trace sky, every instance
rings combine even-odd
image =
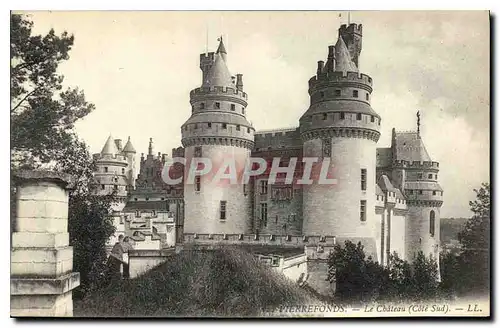
[[[198,54],[216,50],[218,36],[223,34],[228,56],[228,65],[232,74],[243,73],[244,88],[248,95],[247,117],[257,130],[294,127],[309,105],[307,80],[315,74],[318,60],[326,60],[329,45],[335,44],[340,24],[347,23],[347,12],[332,11],[284,12],[178,12],[135,12],[91,11],[85,12],[25,12],[34,23],[34,33],[46,33],[51,27],[59,34],[66,31],[75,35],[75,41],[69,60],[60,65],[60,73],[64,75],[66,85],[84,90],[87,100],[95,104],[96,110],[76,124],[76,131],[94,153],[99,152],[110,134],[125,141],[129,135],[138,153],[147,153],[149,137],[153,138],[155,151],[170,154],[172,149],[181,145],[181,126],[191,114],[189,91],[201,85]],[[356,11],[350,14],[350,21],[363,25],[363,48],[360,59],[360,71],[373,77],[372,107],[382,117],[381,134],[377,147],[389,147],[392,127],[399,131],[416,130],[416,111],[421,112],[421,134],[431,158],[440,163],[439,181],[444,190],[444,201],[440,217],[470,217],[468,202],[476,197],[473,189],[489,181],[490,117],[489,17],[487,11],[442,11],[436,12],[374,11],[370,12]]]

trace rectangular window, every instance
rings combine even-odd
[[[375,118],[372,114],[371,118],[371,122],[374,122],[375,120]]]
[[[196,122],[194,125],[194,129],[198,129],[198,125]]]
[[[250,133],[250,128],[247,128],[247,133]]]
[[[104,172],[107,173],[108,171],[108,167],[104,167]]]
[[[367,183],[367,170],[365,169],[361,169],[361,190],[366,191]]]
[[[432,179],[433,175],[432,174],[428,174],[428,179]]]
[[[118,190],[118,185],[114,185],[114,190]]]
[[[202,147],[200,146],[196,146],[194,150],[194,157],[202,157]]]
[[[423,194],[423,190],[419,190],[419,194]]]
[[[103,190],[105,189],[105,185],[103,183],[101,186],[102,191]]]
[[[358,90],[353,90],[353,97],[358,98]]]
[[[433,191],[433,195],[435,196],[436,195],[436,191]]]
[[[335,96],[337,96],[337,97],[341,96],[341,90],[335,90]]]
[[[200,109],[204,109],[205,107],[205,103],[200,103]]]
[[[363,222],[367,221],[366,220],[366,200],[361,200],[360,203],[360,220]]]
[[[242,107],[242,112],[243,116],[245,113],[245,109],[246,108]]]
[[[246,183],[244,183],[243,186],[243,192],[245,196],[248,194],[248,188]]]
[[[322,118],[323,120],[327,120],[327,115],[328,114],[324,113]]]
[[[359,112],[356,116],[357,120],[361,120],[362,118],[361,112],[360,114]]]
[[[220,109],[220,102],[215,102],[214,106],[215,106],[216,109]]]
[[[210,121],[208,124],[208,128],[211,128],[212,125]]]
[[[227,202],[225,201],[220,201],[220,220],[226,220],[226,206]]]
[[[369,93],[366,93],[366,99],[368,102],[369,98]]]
[[[418,179],[422,179],[423,178],[423,174],[421,173],[418,174]]]
[[[261,221],[263,226],[266,227],[267,227],[267,203],[261,203]]]
[[[222,129],[227,129],[227,124],[225,123],[222,124]]]
[[[231,104],[231,110],[234,111],[235,111],[235,104]]]
[[[237,125],[236,128],[237,131],[240,131],[240,125]]]
[[[122,174],[125,174],[125,168],[122,168]]]
[[[345,119],[345,114],[346,113],[342,112],[340,114],[340,119],[343,120]]]
[[[268,190],[268,181],[266,180],[262,181],[260,181],[260,185],[261,189],[260,191],[261,195],[263,194],[267,194]]]
[[[195,179],[195,191],[199,192],[200,190],[201,192],[201,178],[200,176],[196,176]]]

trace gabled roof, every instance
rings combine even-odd
[[[358,72],[358,69],[352,60],[349,52],[343,38],[339,35],[338,41],[335,46],[335,58],[336,60],[335,71],[348,72]]]
[[[221,54],[215,54],[215,61],[206,75],[205,79],[202,86],[205,87],[211,87],[215,86],[224,87],[234,87],[232,80],[232,77],[223,58]]]
[[[123,147],[123,152],[124,152],[136,153],[136,151],[131,142],[130,136],[129,135],[128,140],[124,148]]]
[[[395,156],[394,160],[402,160],[411,162],[414,161],[423,161],[421,162],[432,161],[426,149],[422,140],[417,132],[411,131],[413,132],[396,132],[394,140],[395,144]]]
[[[107,140],[104,146],[101,151],[101,155],[107,154],[116,155],[118,152],[118,150],[114,141],[114,138],[110,135]]]

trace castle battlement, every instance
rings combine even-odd
[[[351,82],[352,83],[362,84],[366,86],[372,91],[373,82],[372,78],[368,75],[363,73],[353,72],[348,72],[334,71],[332,72],[325,72],[318,74],[314,76],[309,79],[309,89],[313,88],[324,83],[343,83],[343,84]]]
[[[315,245],[326,246],[332,246],[336,244],[336,236],[328,236],[310,235],[306,236],[286,235],[260,234],[206,234],[184,233],[184,243],[189,244],[225,244],[229,245],[233,244],[244,245],[262,245],[260,244],[270,245],[298,247]]]
[[[352,23],[348,25],[346,24],[342,24],[340,27],[339,32],[340,34],[349,33],[356,33],[362,35],[362,24],[361,24]]]
[[[237,96],[246,100],[248,99],[247,93],[244,92],[236,89],[236,88],[214,86],[209,88],[207,87],[201,87],[194,89],[190,92],[190,96],[191,98],[199,96],[204,96],[212,94],[217,95],[224,95]]]
[[[127,159],[125,155],[115,154],[94,154],[94,158],[96,161],[105,162],[107,161],[112,162],[119,162],[124,165],[128,165]]]
[[[405,168],[420,169],[418,168],[427,169],[439,169],[439,162],[431,161],[422,161],[424,162],[419,161],[415,161],[409,162],[411,161],[397,160],[393,161],[393,167]]]

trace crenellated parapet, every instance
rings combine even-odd
[[[242,102],[246,102],[248,100],[248,96],[246,92],[241,91],[236,88],[225,87],[217,86],[213,86],[209,87],[201,87],[194,89],[190,93],[190,99],[191,105],[195,102],[200,100],[200,98],[212,97],[211,96],[219,98],[225,96],[233,98],[239,98]]]
[[[321,72],[317,74],[309,79],[309,94],[311,95],[320,89],[337,86],[342,87],[350,86],[363,89],[371,93],[373,90],[373,82],[372,78],[368,75],[363,73],[353,72],[331,71],[333,72]]]
[[[336,236],[330,236],[308,235],[307,236],[285,235],[261,234],[206,234],[184,233],[184,244],[207,244],[230,245],[274,245],[286,247],[287,246],[293,247],[314,246],[320,245],[323,246],[332,246],[336,244]]]
[[[424,169],[426,170],[430,169],[434,170],[439,171],[439,162],[431,161],[413,161],[395,160],[392,164],[394,168],[399,168],[420,169]]]
[[[94,160],[95,160],[99,163],[109,163],[115,165],[119,165],[126,166],[128,165],[127,158],[125,155],[119,154],[99,154],[99,153],[93,155]]]

